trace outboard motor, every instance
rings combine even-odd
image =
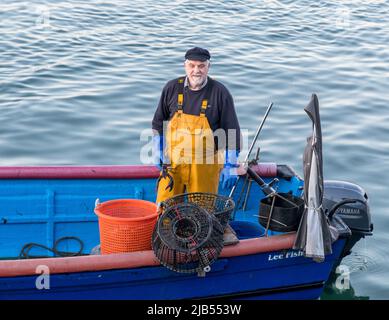
[[[351,249],[359,240],[367,235],[372,235],[373,227],[368,201],[368,197],[365,191],[358,185],[349,182],[341,181],[329,180],[324,182],[323,207],[330,220],[335,215],[340,217],[343,221],[351,230],[352,234],[348,242],[345,247],[342,257],[346,256],[351,253]]]

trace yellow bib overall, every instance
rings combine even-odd
[[[201,192],[218,193],[219,175],[224,163],[223,154],[220,152],[215,152],[214,143],[214,136],[205,113],[208,106],[208,102],[205,98],[202,103],[200,115],[192,115],[183,113],[183,93],[178,93],[178,109],[167,125],[165,153],[172,164],[169,172],[174,180],[174,185],[172,191],[166,190],[169,180],[168,178],[162,178],[159,183],[157,197],[157,203],[165,200],[175,195],[187,192]],[[179,78],[179,82],[182,83],[183,79]]]

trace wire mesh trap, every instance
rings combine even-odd
[[[223,228],[219,221],[211,214],[199,206],[193,203],[181,203],[166,208],[160,217],[155,227],[152,238],[152,247],[155,254],[160,263],[171,270],[182,273],[198,273],[202,275],[206,272],[210,271],[210,266],[218,257],[223,247]]]
[[[190,203],[195,204],[206,210],[209,213],[215,216],[221,224],[224,229],[227,225],[229,220],[235,207],[234,201],[229,197],[211,193],[195,192],[193,193],[188,193],[177,195],[166,200],[161,203],[162,210],[178,204],[186,203]]]

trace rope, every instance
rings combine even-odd
[[[29,254],[30,250],[35,247],[41,248],[54,253],[56,257],[57,256],[62,257],[77,256],[82,255],[83,247],[84,249],[84,244],[80,238],[72,236],[67,236],[65,237],[59,238],[59,239],[55,241],[53,248],[37,243],[28,243],[23,246],[19,255],[19,259],[23,259],[42,258],[42,256],[34,256]],[[80,243],[80,249],[76,252],[72,252],[58,251],[57,248],[60,242],[64,241],[65,240],[74,240]]]

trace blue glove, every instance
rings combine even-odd
[[[239,166],[237,162],[238,156],[239,156],[239,152],[235,150],[226,150],[226,158],[224,167],[220,175],[220,183],[222,184],[222,188],[224,189],[228,189],[232,187],[238,178],[237,169]]]
[[[162,170],[163,158],[163,136],[159,135],[154,135],[153,138],[153,148],[152,152],[153,164],[160,170]]]

